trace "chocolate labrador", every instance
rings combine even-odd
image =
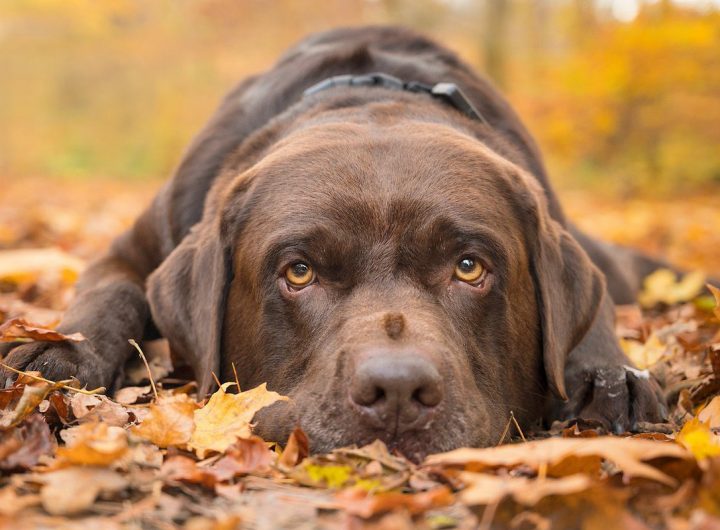
[[[613,430],[632,429],[639,421],[661,422],[665,411],[658,385],[644,372],[634,369],[621,351],[613,331],[613,302],[632,302],[642,280],[658,263],[631,251],[596,242],[569,226],[549,182],[536,144],[504,98],[486,81],[445,48],[406,29],[370,26],[315,34],[288,51],[269,72],[246,79],[230,92],[188,150],[176,172],[131,229],[116,239],[108,253],[82,274],[77,295],[58,329],[64,332],[82,332],[89,340],[77,343],[27,343],[11,349],[6,361],[15,368],[40,371],[52,380],[74,376],[91,386],[116,384],[132,351],[127,339],[141,339],[157,331],[193,366],[202,394],[213,388],[212,372],[229,381],[235,364],[243,389],[263,383],[292,399],[256,414],[257,433],[281,442],[296,424],[307,432],[315,452],[378,438],[411,457],[458,447],[496,444],[512,410],[522,426],[554,418],[581,417],[600,421]]]

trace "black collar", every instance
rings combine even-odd
[[[341,75],[328,78],[310,87],[304,91],[303,95],[308,96],[335,87],[374,86],[396,90],[403,90],[418,93],[425,93],[450,105],[471,118],[487,124],[489,123],[465,96],[456,84],[445,82],[438,83],[432,86],[414,81],[404,82],[398,78],[381,72],[362,75]]]

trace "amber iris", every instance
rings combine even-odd
[[[468,283],[476,283],[482,278],[485,271],[484,267],[476,260],[469,257],[463,258],[456,264],[454,274],[458,280]]]
[[[295,287],[303,287],[311,283],[314,277],[314,273],[312,267],[308,264],[304,262],[296,262],[288,267],[285,273],[285,277],[290,284]]]

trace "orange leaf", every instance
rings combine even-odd
[[[0,326],[0,342],[11,342],[19,340],[33,340],[55,342],[67,340],[77,342],[86,340],[84,336],[80,333],[75,333],[68,335],[63,334],[53,330],[35,326],[20,318],[15,318],[6,322]]]

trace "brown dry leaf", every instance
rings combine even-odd
[[[413,515],[420,514],[432,509],[450,505],[454,502],[454,498],[450,490],[445,485],[428,491],[410,494],[395,492],[386,492],[375,494],[371,494],[361,489],[353,488],[339,492],[335,497],[338,506],[351,514],[364,518],[369,518],[379,514],[402,509]]]
[[[39,495],[32,494],[24,495],[19,495],[13,485],[9,485],[0,489],[0,515],[5,516],[13,516],[24,510],[26,508],[39,505],[41,501]],[[2,523],[2,519],[0,519],[0,523]]]
[[[704,273],[697,271],[688,273],[679,280],[676,280],[676,276],[674,272],[668,269],[659,269],[645,278],[643,285],[643,290],[638,296],[638,300],[643,307],[650,308],[660,303],[671,305],[692,300],[700,294],[705,284],[706,277]]]
[[[698,413],[698,419],[705,424],[711,429],[720,429],[720,396],[716,396]]]
[[[94,467],[71,467],[47,473],[32,475],[32,480],[43,484],[40,494],[43,507],[52,515],[73,515],[87,510],[100,494],[109,494],[118,492],[128,487],[128,481],[116,472],[107,469]]]
[[[0,428],[8,428],[19,424],[30,414],[34,411],[39,404],[44,400],[49,393],[61,387],[63,383],[50,383],[43,381],[32,380],[27,376],[21,376],[18,382],[22,388],[22,393],[14,407],[10,410],[4,410],[0,411]]]
[[[524,477],[497,476],[488,474],[469,472],[462,472],[459,477],[467,486],[460,494],[460,499],[463,503],[471,506],[495,504],[510,496],[517,502],[528,506],[532,506],[545,497],[553,495],[567,495],[584,491],[592,485],[592,481],[588,476],[581,474],[575,474],[559,478],[536,478],[532,479]]]
[[[231,477],[250,473],[267,472],[276,455],[268,448],[268,444],[263,440],[255,435],[248,438],[239,438],[226,450],[225,455],[211,467],[217,472],[224,476],[229,473]]]
[[[222,388],[214,393],[204,407],[194,412],[195,428],[192,434],[189,445],[195,450],[201,459],[209,451],[223,452],[239,438],[248,438],[251,434],[251,421],[257,411],[278,401],[285,401],[289,399],[273,391],[267,391],[265,383],[253,389],[237,394],[230,394],[225,391],[235,383],[224,383]]]
[[[302,430],[300,427],[296,427],[289,437],[286,445],[279,459],[278,464],[286,468],[290,468],[297,465],[309,455],[309,441],[306,434]]]
[[[129,420],[129,413],[123,406],[101,395],[91,395],[80,393],[75,393],[70,400],[70,406],[73,413],[80,423],[99,422],[110,425],[121,427],[127,424]]]
[[[561,465],[564,460],[571,457],[575,458],[600,457],[612,462],[623,472],[626,478],[637,477],[649,478],[670,485],[675,484],[675,480],[642,461],[663,457],[685,459],[690,457],[689,453],[678,444],[639,439],[602,436],[594,438],[552,438],[524,443],[481,449],[464,448],[431,456],[426,459],[426,464],[433,465],[441,464],[469,466],[475,471],[485,468],[508,467],[523,465],[536,470],[543,466]]]
[[[51,435],[49,427],[40,414],[33,414],[18,426],[0,433],[0,469],[5,470],[22,469],[29,469],[37,464],[41,456],[51,454],[56,445],[54,439]]]
[[[51,274],[58,276],[64,284],[69,285],[75,282],[80,272],[84,269],[85,265],[83,261],[56,248],[46,248],[42,249],[28,249],[6,250],[0,251],[0,281],[18,284],[37,281],[40,276]]]
[[[125,430],[116,426],[111,426],[101,423],[86,423],[61,432],[61,436],[67,445],[57,449],[57,457],[60,464],[69,464],[99,466],[109,466],[127,454],[128,449],[127,434]]]
[[[114,400],[118,403],[125,405],[130,405],[135,403],[142,397],[148,396],[151,392],[151,388],[148,384],[147,386],[131,386],[122,388],[114,393]]]
[[[149,408],[149,412],[143,419],[141,424],[132,428],[131,432],[135,435],[145,439],[160,447],[183,446],[189,442],[194,428],[194,414],[198,405],[184,393],[173,396],[165,396],[160,398],[157,403],[152,404]]]
[[[217,482],[226,481],[233,477],[233,473],[230,471],[225,472],[208,467],[198,465],[196,461],[189,457],[185,456],[174,456],[169,458],[163,463],[160,473],[164,480],[169,481],[180,481],[203,485],[208,488],[212,488]]]
[[[21,318],[14,318],[6,322],[0,326],[0,342],[11,342],[21,340],[31,340],[55,342],[67,340],[77,342],[86,340],[84,336],[80,333],[75,333],[68,335],[63,334],[54,330],[48,329],[34,325]]]

